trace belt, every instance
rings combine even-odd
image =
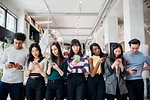
[[[63,82],[63,80],[61,79],[57,79],[59,80],[48,80],[48,82],[55,83],[59,82]]]
[[[41,79],[45,77],[39,76],[29,76],[30,79]]]

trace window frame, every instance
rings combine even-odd
[[[6,24],[6,9],[4,7],[0,6],[0,8],[4,10],[5,14],[4,15],[4,26],[1,26],[5,28]]]
[[[6,16],[6,23],[5,24],[7,25],[7,14],[8,14],[14,18],[15,20],[15,31],[14,32],[18,31],[17,30],[17,19],[11,12],[7,11]],[[7,26],[5,27],[7,30]],[[9,29],[8,28],[8,30],[9,30]],[[11,30],[10,29],[10,31],[11,31]]]
[[[15,20],[15,31],[14,32],[12,31],[14,33],[18,32],[17,31],[17,20],[18,22],[16,15],[7,8],[1,4],[0,3],[0,8],[1,8],[5,11],[5,15],[4,18],[5,16],[4,20],[5,24],[4,22],[4,28],[7,29],[7,13],[8,14],[14,18]],[[8,29],[10,32],[11,30]],[[3,27],[3,26],[2,25],[2,27]]]

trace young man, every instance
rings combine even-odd
[[[127,67],[126,65],[127,69],[126,82],[128,88],[129,94],[129,99],[132,100],[144,100],[144,85],[142,77],[142,73],[141,75],[143,69],[144,63],[148,63],[146,64],[150,65],[150,57],[144,54],[139,51],[140,43],[141,42],[137,39],[133,39],[129,41],[129,45],[131,50],[127,52],[124,54],[124,58],[127,62]]]
[[[3,75],[0,82],[0,100],[6,100],[9,92],[10,94],[10,96],[11,100],[19,100],[21,93],[22,93],[23,83],[24,74],[23,70],[24,68],[22,67],[26,65],[25,64],[27,59],[27,51],[22,47],[24,46],[22,46],[26,38],[25,34],[19,33],[17,33],[13,35],[14,41],[14,46],[12,47],[7,48],[4,52],[0,62],[0,68],[3,69]]]

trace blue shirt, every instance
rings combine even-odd
[[[127,62],[126,69],[136,69],[137,71],[137,73],[133,75],[127,74],[126,76],[126,80],[133,80],[142,79],[142,75],[141,72],[144,66],[144,63],[148,63],[146,64],[150,65],[150,56],[145,55],[139,51],[135,54],[130,51],[129,51],[125,53],[124,54],[124,58]]]

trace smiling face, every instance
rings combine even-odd
[[[119,47],[115,49],[114,52],[115,58],[119,57],[121,53],[121,51],[120,47]]]
[[[39,58],[39,50],[35,47],[33,47],[31,52],[34,58]]]
[[[56,56],[58,56],[58,47],[57,49],[56,45],[54,45],[51,47],[52,53]]]
[[[74,54],[78,54],[79,50],[80,50],[80,46],[78,44],[74,44],[72,47],[72,49],[74,53]]]
[[[99,56],[100,54],[100,48],[97,46],[93,46],[92,53],[93,51],[94,55]]]
[[[24,48],[22,46],[24,42],[21,40],[14,39],[14,47],[19,50],[20,49]]]
[[[140,45],[138,44],[131,44],[130,48],[132,53],[136,54],[139,50]]]

